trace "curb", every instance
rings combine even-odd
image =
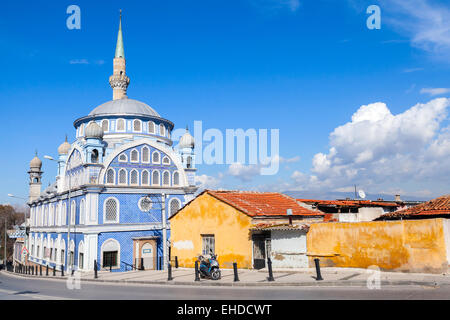
[[[81,282],[120,284],[131,285],[135,284],[179,286],[198,286],[221,287],[343,287],[367,287],[367,281],[348,281],[344,280],[340,281],[327,281],[327,280],[312,282],[236,282],[216,282],[202,281],[198,282],[176,281],[160,281],[126,280],[113,280],[91,279],[83,279],[82,277]],[[447,284],[445,283],[438,283],[434,281],[390,280],[382,280],[380,283],[381,286],[419,286],[436,287]],[[9,276],[13,276],[30,279],[49,280],[67,280],[67,277],[55,276],[30,276],[21,274],[17,274],[9,272],[1,271],[0,273],[6,274]]]

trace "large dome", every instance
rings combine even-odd
[[[115,115],[139,115],[160,117],[160,115],[152,108],[148,105],[142,102],[133,99],[123,98],[120,99],[109,101],[100,105],[90,112],[89,116]]]

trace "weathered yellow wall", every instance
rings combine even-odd
[[[307,247],[310,266],[314,265],[313,258],[320,258],[320,266],[325,266],[366,268],[372,265],[376,265],[383,270],[414,272],[440,273],[446,271],[448,264],[446,254],[446,247],[444,235],[443,219],[426,219],[422,220],[391,221],[348,223],[332,223],[312,224],[307,236]]]
[[[252,268],[252,242],[250,236],[249,229],[251,225],[251,218],[230,206],[205,193],[193,201],[170,220],[171,228],[172,257],[178,256],[179,265],[182,267],[193,267],[196,259],[202,250],[202,234],[215,234],[215,248],[221,268],[232,268],[232,263],[237,262],[239,268]]]

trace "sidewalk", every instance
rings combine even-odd
[[[222,269],[222,279],[215,281],[203,278],[199,281],[195,281],[194,269],[184,268],[174,269],[172,271],[173,281],[168,281],[167,271],[150,270],[144,271],[114,272],[102,271],[98,272],[98,278],[94,279],[94,272],[86,272],[81,274],[81,281],[113,283],[134,284],[173,285],[228,286],[354,286],[365,287],[370,283],[374,284],[375,275],[373,270],[349,268],[321,268],[322,281],[317,281],[315,269],[311,268],[306,269],[288,270],[274,270],[273,275],[275,281],[268,282],[268,270],[254,270],[242,269],[238,270],[239,281],[234,283],[234,275],[233,270],[227,269]],[[380,285],[416,285],[429,286],[450,285],[450,274],[427,274],[388,272],[379,272]],[[62,278],[59,271],[55,277],[50,272],[49,277],[7,273],[10,275],[15,275],[23,277],[54,279],[58,279],[62,280],[67,279],[67,274]]]

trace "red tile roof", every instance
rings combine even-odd
[[[325,206],[330,206],[353,207],[372,206],[383,207],[400,207],[401,205],[395,202],[386,202],[366,200],[327,200],[305,199],[296,199],[298,201],[309,204],[315,204]]]
[[[220,191],[206,190],[205,192],[218,199],[228,204],[250,216],[287,216],[287,209],[292,209],[292,216],[322,216],[325,214],[320,211],[316,210],[311,210],[303,206],[294,199],[286,195],[280,193],[262,192],[236,191]]]
[[[445,195],[429,201],[406,209],[393,212],[385,214],[377,218],[376,220],[390,219],[401,218],[409,218],[417,216],[423,217],[424,216],[446,215],[450,215],[450,195]]]

